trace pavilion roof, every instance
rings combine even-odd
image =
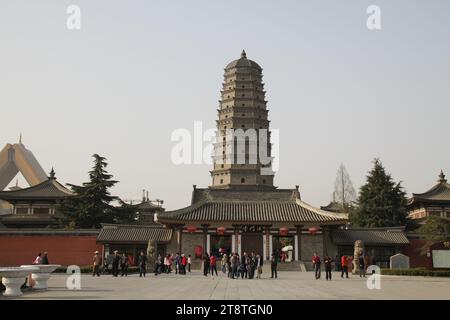
[[[410,205],[421,202],[448,203],[450,204],[450,185],[447,181],[443,172],[441,171],[438,182],[437,184],[427,191],[423,193],[413,193],[411,198],[408,203]]]
[[[383,245],[406,245],[410,243],[404,232],[402,228],[394,228],[390,229],[380,228],[375,228],[373,229],[358,229],[340,230],[336,230],[332,231],[332,238],[334,243],[338,245],[354,245],[355,241],[360,240],[366,245],[374,245],[378,246]]]
[[[57,181],[53,176],[48,179],[36,185],[27,188],[19,189],[11,191],[0,191],[0,199],[8,201],[15,200],[25,200],[48,199],[62,199],[67,197],[74,196],[74,193],[72,192]]]
[[[194,189],[193,199],[193,203],[188,207],[173,211],[168,211],[162,214],[158,215],[158,222],[165,224],[188,223],[205,223],[216,222],[261,224],[274,223],[311,224],[345,224],[348,220],[348,215],[324,211],[320,209],[315,208],[301,200],[297,189],[253,190],[205,189]]]

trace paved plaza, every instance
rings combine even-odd
[[[315,281],[313,272],[279,272],[279,279],[269,279],[267,273],[263,274],[264,278],[260,280],[241,280],[229,279],[224,275],[211,279],[197,271],[185,276],[172,274],[155,276],[151,273],[144,279],[135,274],[124,277],[114,278],[109,275],[104,275],[99,278],[94,278],[89,275],[82,275],[81,282],[81,290],[68,290],[65,286],[67,275],[55,273],[49,281],[49,289],[45,291],[26,291],[20,299],[134,299],[214,299],[218,300],[231,299],[243,300],[264,299],[279,299],[283,300],[296,299],[438,299],[450,299],[450,278],[413,277],[395,276],[381,276],[381,290],[371,290],[367,289],[365,280],[355,276],[351,276],[347,279],[341,279],[339,273],[334,273],[333,281],[327,281],[323,278]],[[0,299],[9,299],[1,296]]]

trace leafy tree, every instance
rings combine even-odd
[[[357,201],[357,205],[350,213],[350,220],[352,224],[362,227],[382,227],[405,226],[408,222],[406,207],[407,202],[406,195],[400,182],[396,183],[392,179],[391,175],[386,172],[380,160],[375,158],[374,166],[368,175],[366,184],[361,187]]]
[[[450,219],[438,216],[430,216],[426,219],[425,223],[418,228],[418,233],[422,234],[426,242],[424,246],[420,249],[423,254],[427,252],[430,246],[438,242],[444,242],[449,241],[450,237]]]
[[[113,176],[106,171],[107,163],[105,158],[94,153],[94,165],[89,173],[89,181],[84,183],[80,186],[71,184],[67,184],[76,195],[76,196],[68,198],[61,204],[58,217],[61,224],[67,228],[99,228],[101,223],[124,222],[129,222],[132,218],[132,209],[128,206],[117,197],[110,194],[109,189],[115,185],[118,181],[112,179]],[[115,207],[111,204],[115,201],[119,201],[121,207]]]

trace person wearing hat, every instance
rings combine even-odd
[[[92,275],[94,278],[96,274],[99,278],[100,276],[100,270],[101,260],[102,260],[99,254],[99,251],[95,251],[94,253],[93,262],[93,273]]]
[[[119,255],[117,250],[115,250],[113,255],[112,266],[112,273],[113,277],[117,277],[119,273],[119,266],[121,259],[120,255]]]

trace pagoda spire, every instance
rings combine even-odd
[[[19,144],[22,144],[22,133],[20,133],[19,138]]]
[[[448,181],[444,178],[446,178],[445,173],[444,175],[443,171],[442,169],[439,175],[439,178],[438,182],[441,183],[445,183]]]
[[[49,179],[56,179],[55,174],[55,173],[53,166],[49,174]]]
[[[246,60],[247,56],[245,51],[244,48],[241,54],[241,58],[245,58]]]

